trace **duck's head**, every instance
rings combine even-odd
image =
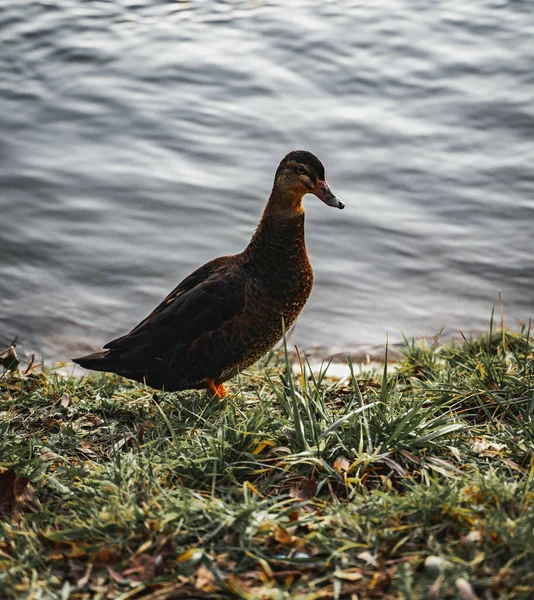
[[[277,197],[279,203],[283,202],[287,203],[290,210],[298,212],[302,211],[302,197],[310,192],[329,206],[343,209],[345,205],[331,190],[326,180],[324,166],[316,156],[307,151],[298,150],[288,153],[282,160],[276,172],[273,190],[273,196]]]

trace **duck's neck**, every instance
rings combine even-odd
[[[300,197],[297,202],[290,198],[281,197],[274,188],[266,206],[259,224],[245,252],[246,258],[253,258],[256,265],[260,268],[279,276],[286,269],[292,270],[302,268],[302,265],[309,265],[305,244],[304,223],[304,212]]]

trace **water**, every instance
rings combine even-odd
[[[401,330],[410,337],[441,329],[482,330],[501,289],[510,326],[533,315],[534,285],[534,12],[529,1],[389,0],[382,2],[284,2],[191,0],[186,2],[49,0],[4,3],[0,11],[0,346],[16,335],[24,348],[60,360],[95,347],[127,331],[143,317],[190,271],[214,256],[240,251],[248,242],[268,196],[276,166],[286,152],[300,147],[315,152],[324,162],[332,189],[348,204],[344,212],[328,208],[312,197],[307,198],[307,245],[316,276],[313,294],[292,335],[299,346],[354,351],[401,339]]]

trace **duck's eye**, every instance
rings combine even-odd
[[[297,173],[301,175],[304,174],[306,174],[306,171],[304,167],[300,165],[298,166],[297,167]]]

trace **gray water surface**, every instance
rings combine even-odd
[[[307,246],[316,275],[314,291],[294,330],[292,341],[302,346],[352,351],[392,341],[441,329],[482,330],[502,289],[508,324],[528,320],[534,311],[534,10],[530,1],[387,0],[380,3],[300,0],[289,3],[252,1],[53,0],[6,2],[0,9],[0,346],[16,335],[23,347],[53,359],[66,359],[126,332],[143,317],[189,272],[214,256],[240,251],[248,242],[270,191],[276,165],[287,151],[303,147],[323,160],[332,189],[348,204],[343,212],[328,208],[313,197],[307,197]]]

